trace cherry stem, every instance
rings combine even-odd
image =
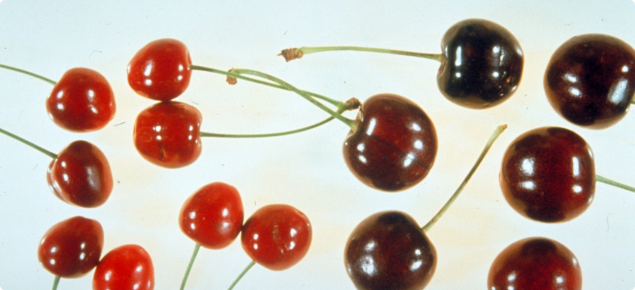
[[[28,141],[3,129],[0,128],[0,133],[2,133],[29,146],[50,157],[54,159],[58,158],[57,154],[51,152]]]
[[[198,252],[200,248],[200,244],[196,243],[194,250],[188,265],[184,276],[181,285],[180,290],[182,290],[184,289],[192,267]]]
[[[600,175],[596,175],[596,181],[599,181],[604,183],[610,185],[617,187],[633,192],[635,192],[635,187],[632,187],[615,181],[601,176]]]
[[[228,289],[228,290],[232,290],[235,286],[248,271],[255,265],[255,261],[252,260],[239,275],[233,282]]]
[[[424,53],[405,51],[389,49],[375,48],[362,47],[354,46],[326,46],[322,47],[305,47],[284,49],[279,55],[283,56],[287,62],[297,58],[300,58],[304,55],[314,53],[330,51],[355,51],[372,52],[390,54],[402,55],[442,61],[443,57],[442,54]]]
[[[53,285],[52,290],[56,290],[58,285],[60,281],[60,276],[55,276]]]
[[[440,218],[447,210],[450,206],[456,199],[462,191],[469,181],[482,161],[494,142],[507,127],[507,125],[499,125],[496,129],[485,146],[483,150],[475,163],[468,174],[455,192],[442,208],[426,225],[422,227],[422,231],[425,233],[429,231]]]
[[[1,64],[0,63],[0,67],[3,68],[21,73],[34,77],[49,83],[53,85],[56,85],[56,82],[52,80],[42,76],[28,71],[13,67]]]

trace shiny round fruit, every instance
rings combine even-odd
[[[90,208],[97,207],[105,203],[111,194],[113,187],[113,179],[110,166],[105,156],[99,148],[92,144],[86,141],[79,140],[70,144],[59,153],[57,158],[50,163],[47,172],[47,181],[51,189],[56,196],[67,203],[83,207]]]
[[[150,290],[154,289],[154,267],[150,256],[141,246],[130,244],[118,247],[112,250],[102,258],[95,270],[93,278],[93,290]]]
[[[92,270],[98,263],[101,256],[104,240],[104,236],[102,227],[98,221],[78,216],[64,220],[54,225],[43,236],[38,247],[38,258],[43,267],[54,275],[64,278],[75,278],[83,276]]]
[[[344,256],[346,271],[357,289],[374,289],[415,290],[424,289],[431,279],[436,269],[437,258],[436,249],[417,223],[412,217],[404,213],[395,211],[387,211],[374,214],[364,220],[353,230],[346,244]]]
[[[234,241],[240,232],[242,228],[244,216],[242,201],[238,191],[233,186],[219,182],[215,182],[204,186],[187,199],[181,209],[179,216],[179,225],[183,233],[200,245],[206,248],[213,249],[220,249],[226,247]]]
[[[131,88],[138,94],[144,97],[156,100],[163,101],[174,99],[183,93],[187,88],[189,84],[192,72],[190,66],[192,63],[187,47],[180,41],[172,39],[159,39],[149,43],[138,51],[134,56],[128,65],[127,70],[128,82]]]
[[[159,103],[147,108],[139,113],[135,122],[133,134],[134,145],[143,158],[156,165],[168,168],[177,168],[186,166],[197,160],[201,153],[202,147],[200,136],[200,128],[202,121],[202,115],[197,109],[184,103],[167,101]]]
[[[635,92],[635,50],[627,43],[614,37],[600,34],[587,34],[574,37],[563,44],[554,52],[547,66],[544,79],[545,92],[550,103],[557,113],[572,123],[592,129],[601,129],[609,127],[621,120],[627,113]]]
[[[570,220],[582,214],[590,205],[593,199],[595,191],[595,168],[592,150],[583,138],[571,131],[563,128],[553,127],[542,127],[527,132],[516,138],[509,146],[503,158],[501,171],[499,180],[503,194],[508,203],[519,213],[528,218],[543,222],[561,222]]]
[[[358,179],[368,186],[385,191],[397,191],[409,188],[417,184],[426,177],[433,165],[437,151],[437,136],[433,123],[423,110],[415,103],[401,96],[390,94],[380,94],[371,97],[366,100],[360,109],[357,118],[357,130],[351,130],[345,140],[343,147],[344,158],[349,168]]]
[[[263,207],[256,211],[245,223],[242,230],[241,239],[242,246],[244,250],[251,259],[257,263],[271,270],[279,271],[287,269],[298,263],[304,257],[308,251],[311,243],[312,235],[312,228],[309,220],[303,213],[291,206],[280,204],[276,204]]]
[[[483,109],[495,106],[507,100],[516,91],[521,80],[524,62],[523,52],[518,41],[508,30],[496,23],[481,19],[468,19],[453,25],[443,36],[441,45],[443,58],[437,76],[438,87],[443,95],[452,102],[461,106],[474,109]]]
[[[527,290],[582,290],[582,274],[578,260],[570,250],[558,242],[547,238],[533,237],[515,242],[502,251],[493,262],[488,275],[488,290],[497,290],[520,289]]]
[[[114,117],[116,109],[114,94],[107,80],[100,74],[93,70],[85,68],[73,68],[64,73],[61,79],[55,85],[50,95],[46,100],[46,106],[48,114],[55,124],[67,130],[75,132],[88,132],[98,130],[106,126]]]

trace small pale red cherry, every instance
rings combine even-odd
[[[168,168],[177,168],[186,166],[194,162],[201,155],[202,147],[200,136],[200,128],[202,121],[202,115],[197,109],[184,103],[167,101],[159,103],[147,108],[139,113],[135,122],[133,134],[134,146],[143,158],[156,165]]]
[[[244,214],[242,201],[239,193],[234,186],[219,182],[215,182],[202,187],[186,200],[180,211],[179,218],[179,225],[183,233],[205,248],[214,249],[220,249],[226,247],[234,241],[242,229]]]
[[[271,270],[279,271],[287,269],[298,263],[307,253],[309,249],[312,237],[312,228],[309,220],[304,213],[289,205],[276,204],[263,207],[256,211],[245,223],[242,230],[241,239],[242,246],[244,250],[253,261]]]
[[[131,244],[118,247],[112,250],[103,257],[97,266],[94,272],[92,290],[150,290],[154,289],[154,267],[150,255],[141,246]]]
[[[101,254],[104,241],[104,236],[102,226],[95,220],[85,218],[80,216],[77,216],[58,223],[51,227],[43,236],[38,247],[38,258],[43,267],[56,276],[64,278],[75,278],[83,276],[89,272],[98,264]]]
[[[67,71],[55,85],[50,95],[46,101],[46,107],[50,118],[59,126],[70,131],[79,132],[88,132],[98,130],[106,126],[114,117],[116,109],[114,94],[108,82],[102,75],[95,71],[87,68],[74,68]]]
[[[174,99],[183,93],[187,88],[189,84],[191,76],[191,70],[190,66],[192,63],[187,47],[180,41],[173,39],[159,39],[149,43],[138,51],[134,56],[128,65],[127,70],[128,82],[132,89],[138,94],[144,97],[156,100],[163,101]]]

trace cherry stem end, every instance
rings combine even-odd
[[[255,265],[255,261],[252,260],[239,275],[233,282],[228,289],[228,290],[232,290],[235,286],[248,271]]]
[[[633,192],[635,192],[635,187],[632,187],[615,181],[601,176],[600,175],[596,175],[596,181],[597,181],[610,185],[623,189]]]

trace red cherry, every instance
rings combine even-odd
[[[133,137],[135,146],[137,150],[143,158],[156,165],[168,168],[177,168],[186,166],[194,162],[200,155],[202,148],[200,137],[200,128],[202,121],[202,115],[197,109],[184,103],[176,102],[161,102],[145,109],[137,117],[134,127]]]
[[[100,258],[104,240],[104,236],[102,227],[98,221],[79,216],[64,220],[54,225],[45,233],[40,242],[38,249],[38,258],[43,267],[56,276],[64,278],[75,278],[83,276],[93,269],[98,263]]]
[[[609,127],[621,120],[627,113],[635,92],[635,50],[626,42],[611,36],[599,34],[587,34],[574,37],[563,44],[554,52],[547,66],[544,79],[545,92],[550,103],[557,113],[574,124],[593,129],[601,129]]]
[[[179,214],[179,225],[183,233],[205,248],[214,249],[220,249],[226,247],[234,241],[240,232],[242,227],[244,216],[242,201],[238,191],[233,186],[219,182],[215,182],[202,187],[186,200]]]
[[[287,269],[298,263],[307,254],[312,238],[312,230],[310,222],[307,217],[303,213],[291,206],[280,204],[264,206],[256,211],[245,223],[242,230],[241,239],[242,247],[249,257],[257,263],[271,270],[279,271]]]
[[[488,275],[488,289],[493,290],[521,289],[526,290],[558,290],[562,289],[575,290],[582,289],[582,274],[578,260],[570,250],[563,245],[551,239],[534,237],[521,240],[510,245],[499,254],[493,262]]]
[[[190,66],[192,63],[187,47],[180,41],[172,39],[161,39],[150,42],[136,53],[128,65],[127,72],[128,82],[132,89],[138,94],[147,98],[162,101],[172,100],[182,94],[187,88],[189,84],[191,76],[191,70]]]
[[[596,179],[593,154],[590,147],[582,137],[567,129],[554,127],[542,127],[527,132],[516,138],[509,146],[503,158],[502,167],[499,180],[503,194],[508,203],[519,213],[531,219],[544,222],[561,222],[570,220],[582,214],[592,202],[594,196]]]
[[[437,136],[433,123],[421,108],[413,102],[401,96],[389,94],[380,94],[368,98],[363,104],[359,111],[356,122],[358,123],[357,129],[350,131],[343,145],[344,158],[349,168],[357,178],[365,184],[374,188],[387,191],[397,191],[409,188],[417,184],[426,177],[434,162],[437,151]]]
[[[55,85],[50,95],[46,101],[46,107],[50,118],[59,126],[70,131],[79,132],[88,132],[98,130],[106,126],[114,117],[116,109],[114,94],[107,80],[100,74],[93,70],[85,68],[73,68],[64,73],[62,77]]]
[[[93,290],[150,290],[154,289],[154,269],[150,255],[141,247],[137,245],[130,244],[117,247],[104,256],[97,266],[93,278]]]

